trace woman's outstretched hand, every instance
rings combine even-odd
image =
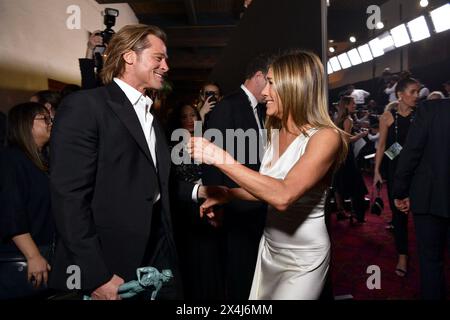
[[[227,152],[222,149],[218,147],[213,143],[201,137],[192,137],[189,142],[187,148],[188,152],[193,159],[198,162],[210,165],[226,164],[230,164],[234,163],[234,158],[230,156]]]

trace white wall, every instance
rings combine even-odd
[[[7,109],[17,102],[15,97],[20,96],[20,92],[34,92],[40,90],[47,89],[47,79],[52,79],[67,83],[80,84],[80,75],[78,63],[78,58],[84,57],[88,38],[88,32],[99,29],[104,30],[102,11],[106,7],[119,8],[120,14],[113,29],[117,31],[124,25],[138,23],[136,16],[128,4],[116,4],[100,5],[93,0],[0,0],[0,103],[0,109]],[[65,24],[71,14],[65,13],[70,5],[76,5],[80,7],[81,28],[77,30],[69,30]]]

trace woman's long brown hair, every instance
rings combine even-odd
[[[28,102],[17,105],[10,110],[8,114],[8,123],[7,127],[8,133],[8,144],[11,146],[18,146],[34,164],[42,171],[48,171],[48,165],[42,160],[41,155],[32,135],[32,131],[34,120],[37,115],[42,115],[50,117],[48,110],[41,104],[32,102]]]

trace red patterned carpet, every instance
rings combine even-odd
[[[333,285],[335,297],[351,294],[355,300],[402,300],[419,299],[419,266],[413,220],[409,219],[409,247],[410,253],[408,275],[403,278],[396,275],[394,271],[396,266],[397,258],[394,242],[393,233],[384,227],[391,218],[391,213],[387,199],[386,191],[384,186],[383,195],[385,210],[381,216],[374,215],[369,212],[366,213],[366,223],[361,225],[351,225],[349,220],[338,221],[334,213],[331,218],[331,234],[333,246]],[[379,266],[381,271],[381,289],[368,289],[366,282],[372,273],[368,274],[366,269],[373,264]],[[446,264],[447,299],[450,299],[450,267],[449,250],[446,251]],[[365,180],[368,187],[370,180]]]

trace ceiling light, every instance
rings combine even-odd
[[[334,72],[330,62],[328,62],[327,65],[327,71],[328,75],[332,74]]]
[[[431,17],[434,25],[435,30],[437,33],[445,31],[449,29],[450,29],[450,5],[448,2],[447,4],[436,9],[430,12]]]
[[[329,52],[334,53],[335,52],[335,48],[334,47],[330,47],[329,50]]]
[[[380,30],[384,28],[384,23],[380,21],[380,23],[379,21],[376,25],[376,28]]]
[[[385,53],[386,53],[395,49],[395,43],[393,39],[393,38],[389,32],[386,32],[379,37],[377,38],[380,40],[380,44],[384,52]]]
[[[359,54],[357,49],[353,49],[348,52],[348,56],[350,60],[350,61],[353,66],[361,64],[363,62]]]
[[[377,37],[369,42],[369,45],[372,52],[372,54],[374,58],[384,55],[384,49],[382,46],[381,42]]]
[[[429,5],[429,1],[427,0],[421,0],[420,2],[420,6],[424,8],[428,6]]]
[[[415,19],[407,23],[408,28],[413,42],[416,42],[430,37],[430,32],[426,21],[424,16]]]
[[[334,57],[330,59],[330,63],[334,72],[340,71],[342,69],[340,65],[339,61],[337,57]]]
[[[395,46],[398,48],[408,44],[411,42],[405,23],[400,25],[392,29],[390,32],[394,41]]]
[[[367,62],[373,60],[373,57],[368,44],[366,44],[359,47],[358,46],[358,51],[363,62]]]
[[[348,53],[344,53],[340,55],[339,54],[338,58],[341,65],[343,69],[346,69],[351,67],[352,65],[347,54]]]
[[[352,36],[349,38],[350,42],[355,43],[356,42],[356,38],[353,36]]]

